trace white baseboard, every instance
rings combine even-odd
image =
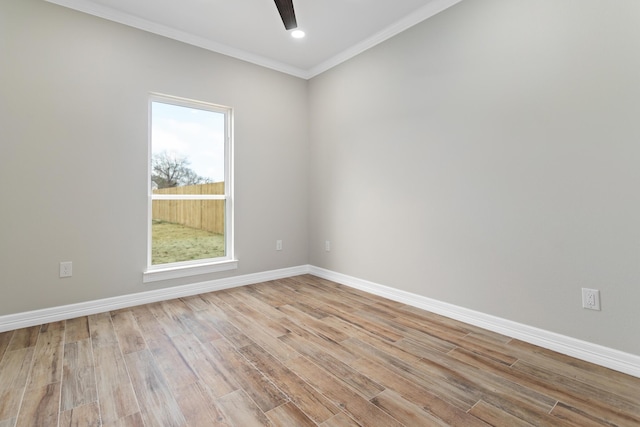
[[[640,378],[640,356],[631,354],[519,323],[450,304],[439,301],[415,294],[317,267],[311,266],[309,272],[310,274],[376,295],[419,308],[457,320],[514,338],[579,359],[602,366]]]
[[[422,296],[310,265],[301,266],[250,274],[167,288],[38,310],[0,316],[0,332],[38,325],[155,302],[237,287],[304,274],[312,274],[351,287],[454,319],[527,342],[545,348],[640,378],[640,356],[627,353],[515,322],[439,301]]]
[[[129,307],[225,289],[305,274],[309,272],[309,265],[300,266],[244,275],[214,280],[175,287],[159,289],[97,300],[31,311],[0,316],[0,332],[49,323]]]

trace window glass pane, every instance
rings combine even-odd
[[[224,187],[221,191],[218,186],[205,186],[201,184],[222,183],[225,178],[225,113],[152,101],[151,109],[152,183],[152,189],[181,188],[180,192],[170,194],[224,194]]]
[[[152,265],[203,259],[222,257],[226,256],[225,249],[224,223],[225,205],[225,200],[152,200]]]

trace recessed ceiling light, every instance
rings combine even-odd
[[[299,39],[305,37],[305,32],[301,30],[293,30],[291,34],[293,38],[295,38]]]

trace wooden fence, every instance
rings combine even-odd
[[[152,216],[153,220],[159,220],[184,225],[193,228],[200,229],[219,234],[224,234],[224,224],[225,204],[225,200],[153,200],[152,205]],[[216,183],[167,188],[153,190],[153,194],[210,194],[208,195],[224,194],[224,182]]]

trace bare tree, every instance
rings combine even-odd
[[[156,184],[158,188],[165,188],[188,185],[204,184],[210,182],[210,180],[199,175],[189,167],[190,163],[187,157],[173,155],[165,151],[153,155],[152,160],[152,181]]]

